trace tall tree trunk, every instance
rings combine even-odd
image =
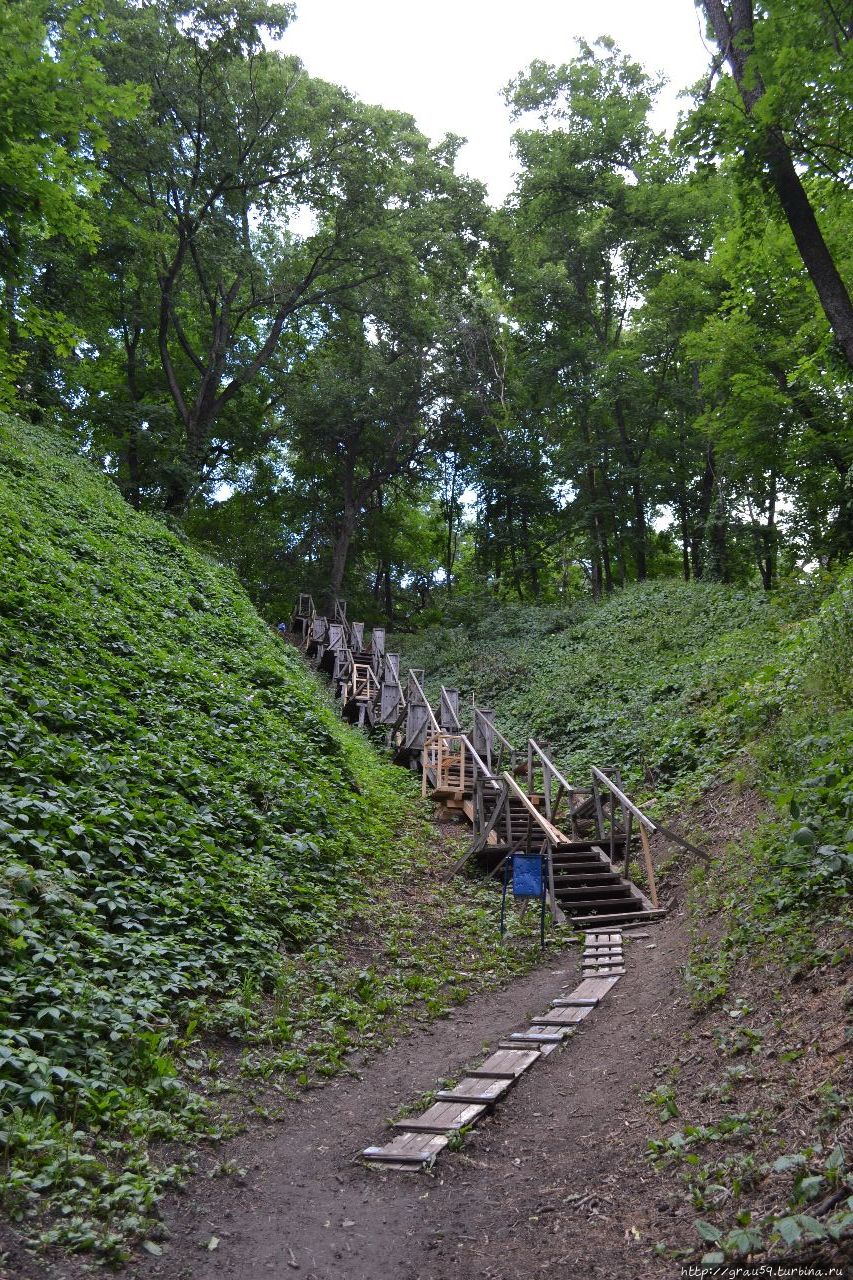
[[[342,484],[343,494],[343,507],[333,549],[330,577],[329,582],[327,607],[331,609],[336,599],[340,597],[349,551],[357,520],[357,508],[353,470],[351,466],[345,471]]]
[[[394,615],[393,604],[392,581],[390,565],[386,561],[383,567],[384,585],[384,600],[386,621],[389,626],[393,625]]]
[[[636,572],[638,581],[645,581],[647,577],[647,527],[644,502],[641,483],[638,476],[632,481],[632,495],[634,510],[633,533],[633,544]]]
[[[682,569],[685,582],[689,582],[691,577],[690,546],[688,519],[688,510],[685,483],[682,475],[678,483],[678,505],[682,552]]]
[[[730,15],[722,0],[703,0],[703,6],[721,52],[728,62],[746,111],[755,122],[761,155],[769,182],[778,198],[805,266],[811,278],[828,322],[849,363],[853,367],[853,304],[825,241],[782,131],[778,126],[756,120],[753,110],[766,91],[758,68],[750,61],[754,46],[754,20],[752,0],[732,0]]]
[[[603,514],[599,511],[596,516],[601,560],[604,576],[605,589],[608,594],[612,594],[614,586],[612,571],[610,551],[606,526]]]
[[[611,484],[605,470],[603,476],[603,481],[611,511],[614,515],[613,522],[614,544],[620,587],[624,588],[627,581],[627,572],[625,556],[625,546],[620,523],[616,518],[617,505]]]
[[[125,459],[127,470],[127,479],[124,496],[137,511],[141,506],[141,489],[139,447],[139,413],[138,408],[140,400],[138,381],[138,371],[137,352],[142,330],[137,325],[132,332],[125,326],[124,331],[124,342],[126,353],[126,377],[132,408],[127,434]]]
[[[644,581],[647,576],[647,526],[643,493],[640,472],[642,460],[642,450],[629,436],[624,406],[621,400],[618,396],[614,402],[614,412],[625,457],[632,476],[631,489],[634,517],[633,522],[633,550],[637,580]]]
[[[691,556],[694,578],[701,579],[705,570],[702,542],[708,524],[714,495],[715,475],[715,461],[713,445],[709,442],[707,447],[704,470],[700,483],[699,499],[697,516],[691,534]]]

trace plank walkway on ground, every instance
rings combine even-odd
[[[400,1131],[386,1146],[369,1146],[361,1153],[363,1158],[384,1168],[405,1171],[418,1170],[431,1163],[450,1142],[450,1138],[477,1123],[506,1094],[523,1074],[572,1035],[578,1024],[591,1014],[625,972],[620,930],[611,930],[586,933],[582,982],[570,994],[552,999],[549,1010],[534,1019],[525,1031],[510,1033],[479,1067],[471,1068],[455,1086],[437,1092],[433,1103],[418,1115],[396,1122],[394,1127]]]

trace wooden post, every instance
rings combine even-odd
[[[604,838],[604,822],[600,791],[597,780],[593,776],[592,786],[599,840]]]
[[[615,805],[613,793],[609,792],[609,837],[610,857],[611,865],[615,857]]]
[[[640,832],[643,851],[645,868],[649,886],[649,895],[654,908],[658,909],[658,900],[650,846],[648,835],[644,826],[640,824]]]
[[[545,854],[547,858],[548,870],[548,890],[551,902],[551,908],[552,922],[556,923],[561,913],[557,905],[555,890],[552,855],[553,851],[552,845],[549,841],[545,847]]]

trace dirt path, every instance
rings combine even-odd
[[[165,1219],[171,1236],[160,1259],[145,1259],[131,1268],[132,1276],[192,1280],[434,1280],[463,1277],[504,1280],[546,1272],[569,1280],[600,1276],[616,1280],[673,1275],[673,1265],[653,1257],[657,1217],[668,1218],[650,1199],[651,1172],[643,1158],[650,1112],[639,1096],[655,1085],[655,1072],[670,1065],[682,1042],[678,969],[684,958],[684,924],[678,909],[645,938],[627,943],[627,975],[566,1048],[554,1053],[525,1076],[502,1105],[468,1137],[462,1151],[442,1154],[431,1175],[372,1172],[353,1159],[362,1148],[385,1137],[387,1117],[482,1055],[483,1047],[523,1024],[580,972],[579,951],[567,951],[502,993],[474,998],[448,1018],[407,1037],[366,1068],[361,1077],[333,1083],[290,1105],[283,1122],[218,1148],[210,1161],[232,1160],[247,1172],[244,1186],[231,1177],[195,1178],[187,1195],[166,1204]]]

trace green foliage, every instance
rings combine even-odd
[[[591,764],[617,762],[631,787],[664,802],[668,796],[698,792],[738,750],[744,735],[732,716],[720,716],[721,701],[750,676],[779,641],[790,616],[787,607],[776,606],[759,592],[735,590],[716,583],[659,582],[631,587],[598,605],[582,601],[565,610],[491,605],[449,613],[450,625],[399,638],[406,660],[434,679],[463,690],[463,703],[473,690],[480,704],[494,708],[501,730],[520,745],[527,733],[549,748],[570,779],[585,785]]]
[[[0,165],[4,174],[0,189],[0,279],[3,313],[0,329],[0,407],[10,405],[19,393],[28,344],[43,344],[61,356],[70,356],[78,330],[68,318],[70,298],[48,306],[36,281],[44,268],[45,242],[91,249],[98,241],[96,195],[100,182],[99,159],[105,149],[107,125],[118,115],[126,119],[139,109],[140,97],[130,86],[109,85],[96,56],[102,46],[102,5],[93,0],[12,0],[0,7]],[[23,387],[24,399],[34,388]]]
[[[162,1189],[187,1175],[182,1163],[161,1169],[148,1155],[148,1142],[222,1132],[208,1103],[223,1093],[252,1096],[228,1077],[214,1035],[242,1045],[245,1080],[303,1082],[342,1070],[350,1047],[382,1042],[395,1013],[426,1019],[533,961],[535,947],[490,945],[496,928],[490,891],[430,882],[432,853],[411,783],[339,719],[299,657],[263,624],[234,579],[156,521],[134,514],[106,481],[58,441],[5,417],[0,420],[2,579],[0,626],[4,679],[0,713],[0,840],[0,1131],[4,1156],[0,1201],[32,1233],[50,1209],[45,1239],[118,1260],[132,1237],[156,1230],[153,1215]],[[369,965],[348,960],[343,947],[353,936],[374,950]],[[423,881],[416,905],[407,899],[413,875]]]

